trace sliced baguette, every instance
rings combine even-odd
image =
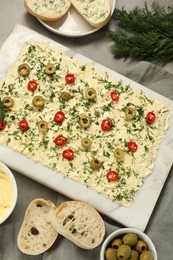
[[[30,13],[41,20],[46,21],[55,21],[59,19],[66,14],[66,13],[69,9],[71,4],[71,1],[69,0],[56,0],[52,1],[42,0],[25,0],[24,3],[24,5],[28,12]]]
[[[29,205],[26,211],[23,222],[18,235],[17,240],[17,244],[19,249],[24,253],[30,255],[38,255],[44,252],[49,248],[50,248],[56,239],[58,235],[57,231],[54,229],[51,223],[51,219],[55,208],[55,206],[51,201],[42,199],[34,199]]]
[[[105,25],[109,20],[111,16],[111,10],[109,0],[71,0],[71,2],[74,7],[82,16],[88,23],[94,27],[101,27]]]
[[[102,241],[104,237],[105,233],[105,227],[104,222],[99,213],[90,205],[86,203],[78,201],[68,201],[63,203],[58,207],[57,207],[54,213],[52,220],[52,224],[59,234],[63,235],[65,237],[70,240],[78,246],[84,249],[92,249],[98,246]]]

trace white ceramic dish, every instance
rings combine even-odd
[[[11,171],[6,165],[1,162],[0,163],[0,170],[1,170],[9,177],[11,181],[13,186],[13,190],[14,194],[13,199],[11,205],[5,215],[4,214],[2,218],[0,218],[0,224],[1,224],[10,216],[14,209],[17,201],[18,194],[17,189],[17,185],[14,177]]]
[[[76,10],[71,6],[70,9],[64,17],[57,21],[53,22],[45,22],[39,19],[38,20],[41,24],[49,30],[56,34],[58,34],[64,36],[73,37],[77,37],[86,36],[95,32],[102,28],[101,27],[97,28],[95,28],[88,24]],[[116,0],[110,0],[111,11],[111,15],[112,15],[115,8],[115,6]]]
[[[157,253],[156,249],[152,241],[146,234],[141,231],[137,229],[131,228],[121,228],[123,229],[119,229],[110,234],[104,241],[101,248],[100,255],[100,260],[105,260],[105,251],[109,244],[114,238],[124,235],[128,233],[133,233],[137,234],[138,238],[138,239],[142,240],[147,244],[148,248],[148,250],[152,252],[154,257],[154,260],[158,260]]]

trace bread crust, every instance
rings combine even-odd
[[[66,201],[68,202],[63,202],[60,206],[55,209],[52,220],[52,224],[59,234],[63,235],[65,237],[70,240],[78,246],[84,249],[92,249],[98,246],[102,241],[104,237],[105,233],[105,225],[103,220],[98,212],[90,205],[86,203],[79,201]]]
[[[24,3],[24,5],[27,11],[34,16],[39,19],[43,21],[52,22],[58,20],[64,16],[68,11],[71,5],[71,1],[69,0],[56,0],[54,4],[49,9],[45,7],[44,8],[43,2],[44,4],[45,0],[25,0]],[[62,2],[62,6],[64,2],[66,4],[60,8],[56,8],[59,3]]]
[[[52,246],[56,239],[58,235],[57,231],[54,229],[51,223],[51,219],[55,208],[55,206],[51,201],[38,198],[32,201],[31,202],[26,210],[22,225],[18,234],[17,241],[18,248],[25,254],[32,255],[38,255],[44,252],[50,248]]]

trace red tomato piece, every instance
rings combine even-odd
[[[118,101],[119,99],[119,93],[114,91],[113,90],[110,94],[111,97],[113,101]]]
[[[128,149],[133,152],[136,152],[138,148],[137,144],[134,142],[129,142],[128,145]]]
[[[38,83],[36,81],[32,80],[28,82],[28,86],[27,87],[29,91],[33,91],[33,92],[37,89],[38,85]]]
[[[67,149],[63,151],[62,156],[63,158],[68,160],[72,160],[74,156],[74,151],[71,149]]]
[[[74,74],[67,74],[65,77],[66,82],[67,84],[71,84],[74,83],[75,79]]]
[[[111,170],[108,172],[107,172],[106,176],[109,181],[118,181],[119,176],[118,172]]]
[[[19,126],[20,130],[25,131],[29,128],[28,122],[26,120],[22,120],[19,122]]]
[[[65,115],[63,111],[58,111],[54,116],[54,120],[56,123],[60,123],[64,121],[65,117]]]
[[[152,124],[155,120],[156,119],[156,115],[152,112],[148,112],[146,116],[146,121],[148,124]]]
[[[62,146],[66,144],[67,142],[67,138],[62,135],[57,136],[54,140],[55,144],[58,146]]]
[[[101,127],[102,130],[105,131],[109,131],[112,125],[111,120],[107,119],[103,119],[105,120],[102,120]]]
[[[0,120],[0,130],[1,130],[5,129],[6,125],[6,122],[4,120]]]

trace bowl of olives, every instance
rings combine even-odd
[[[100,260],[157,260],[157,253],[154,245],[150,238],[144,233],[141,231],[137,229],[131,228],[123,228],[115,231],[108,236],[103,243],[101,248],[100,255]]]

